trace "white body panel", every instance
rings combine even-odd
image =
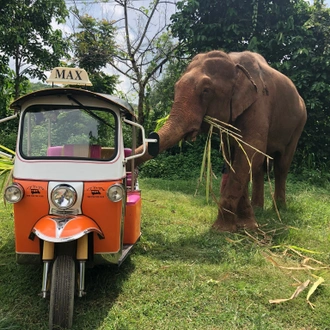
[[[90,161],[68,160],[49,160],[45,161],[37,160],[23,160],[18,154],[16,158],[13,175],[15,179],[39,180],[69,181],[99,181],[112,179],[115,180],[123,178],[126,175],[125,166],[123,166],[124,158],[123,154],[118,156],[115,160],[110,162],[102,161]]]
[[[118,126],[117,147],[118,153],[115,158],[108,161],[104,160],[72,159],[27,159],[22,157],[19,146],[21,137],[19,136],[17,142],[15,164],[13,174],[14,178],[31,180],[78,181],[89,181],[116,180],[125,177],[126,171],[122,130],[122,123],[121,119],[122,109],[120,104],[113,104],[109,105],[110,102],[105,99],[94,97],[87,95],[77,95],[76,98],[80,103],[87,107],[110,109],[115,113],[118,121]],[[77,106],[77,103],[67,97],[65,94],[55,95],[39,96],[35,98],[31,97],[21,104],[21,116],[27,108],[33,105],[45,105],[54,104],[62,106]],[[22,118],[20,119],[19,132],[22,132]]]

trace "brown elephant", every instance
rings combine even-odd
[[[160,152],[171,147],[183,139],[193,139],[201,132],[208,129],[202,118],[207,115],[231,124],[238,128],[245,142],[263,152],[273,157],[275,184],[274,198],[278,202],[285,203],[286,178],[301,134],[307,117],[305,105],[296,88],[289,78],[269,66],[264,58],[259,54],[246,51],[239,53],[225,53],[221,51],[212,51],[195,56],[175,86],[175,97],[169,118],[159,132],[160,140]],[[248,229],[252,230],[258,227],[248,193],[248,185],[250,177],[250,169],[244,153],[235,143],[231,143],[231,160],[233,171],[229,172],[227,183],[220,197],[218,216],[213,226],[216,230],[234,232],[240,229]],[[245,151],[252,163],[253,185],[252,204],[263,208],[264,200],[264,155],[246,146]],[[152,157],[146,154],[141,161],[147,160]]]

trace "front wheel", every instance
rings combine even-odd
[[[75,282],[75,263],[71,256],[61,255],[56,258],[56,259],[53,265],[51,282],[50,297],[49,325],[49,329],[66,329],[71,328],[72,324],[74,304]]]

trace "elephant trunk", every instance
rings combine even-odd
[[[175,145],[185,137],[186,132],[177,120],[175,120],[174,116],[170,115],[169,119],[167,121],[164,125],[158,132],[160,140],[159,147],[159,154]],[[144,162],[153,158],[147,151],[143,156],[136,159],[136,164],[138,165]],[[136,150],[136,153],[141,153],[143,149],[143,146],[139,146]]]

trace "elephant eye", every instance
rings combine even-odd
[[[210,88],[204,88],[202,92],[202,97],[204,100],[205,101],[209,100],[210,96],[211,98],[212,93],[212,89]]]

